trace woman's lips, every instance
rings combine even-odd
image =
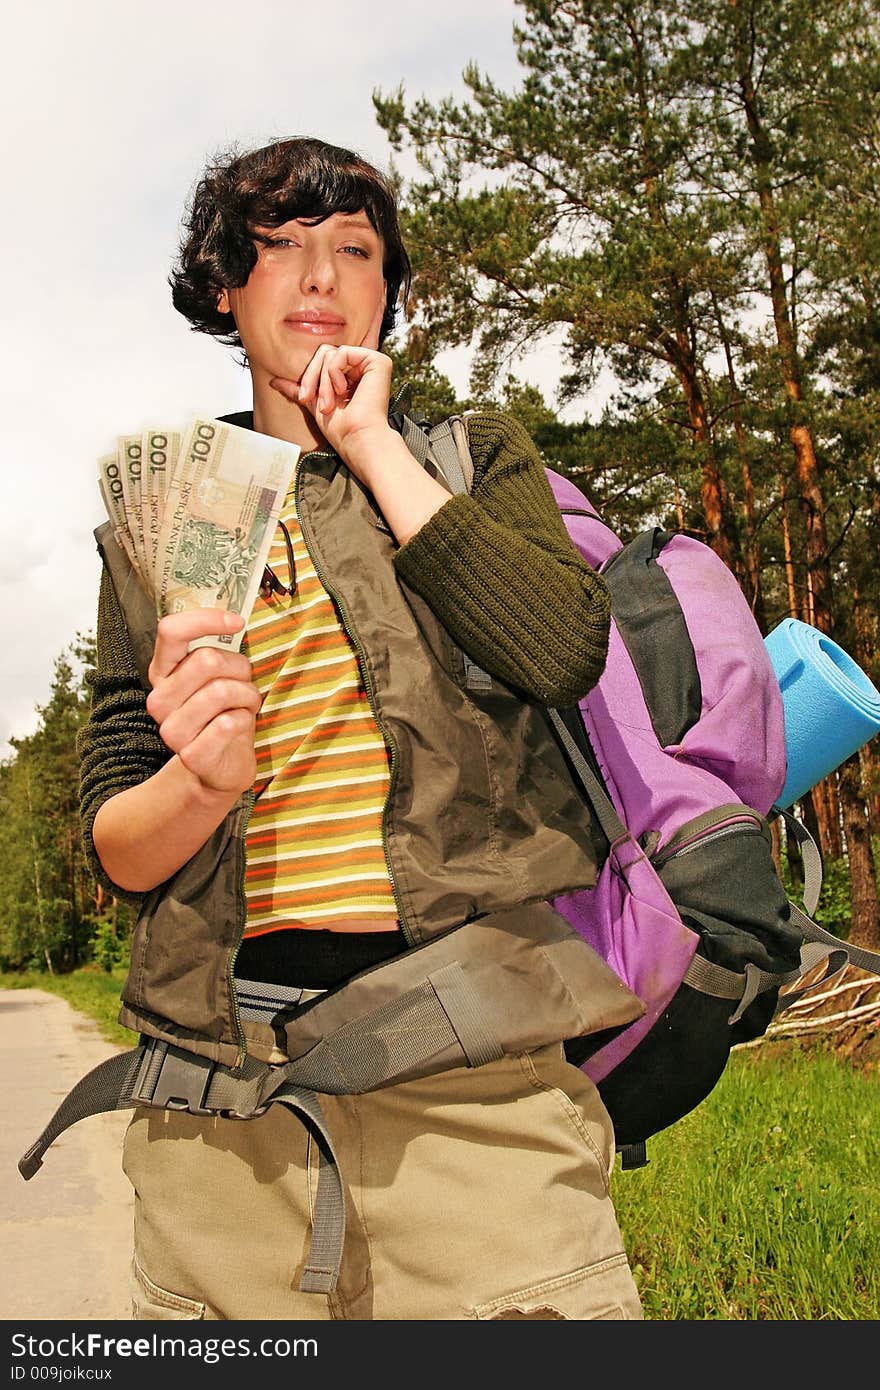
[[[324,314],[313,311],[308,311],[287,316],[284,321],[286,325],[296,331],[300,331],[313,336],[332,336],[337,334],[345,327],[345,321],[337,316]]]

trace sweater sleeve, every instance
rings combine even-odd
[[[400,577],[428,603],[458,645],[483,668],[532,699],[552,707],[573,705],[597,683],[606,659],[611,605],[606,583],[583,559],[567,532],[537,450],[521,425],[512,417],[497,411],[464,416],[475,469],[471,494],[456,494],[395,554],[395,567]]]
[[[141,896],[125,891],[108,878],[95,851],[92,833],[93,822],[101,805],[112,796],[151,777],[171,756],[146,708],[146,693],[138,676],[123,617],[111,580],[105,569],[102,573],[97,620],[97,662],[87,678],[91,691],[90,716],[77,737],[80,819],[83,847],[88,862],[97,880],[117,897],[138,904]]]

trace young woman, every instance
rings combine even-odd
[[[393,195],[385,177],[354,152],[300,138],[215,162],[197,186],[172,284],[175,304],[193,326],[243,348],[253,385],[253,412],[224,418],[302,448],[269,562],[275,581],[257,600],[239,652],[188,647],[195,637],[238,631],[242,619],[222,610],[178,612],[159,621],[145,688],[138,674],[131,618],[107,568],[102,581],[92,715],[80,743],[84,839],[102,881],[141,906],[120,1021],[225,1075],[284,1068],[295,1028],[333,1006],[332,1080],[320,1090],[319,1127],[278,1103],[242,1122],[211,1105],[138,1109],[127,1134],[124,1165],[135,1189],[134,1316],[248,1319],[640,1318],[641,1312],[609,1194],[614,1132],[594,1086],[563,1058],[563,1039],[625,1024],[642,1008],[546,901],[595,880],[594,830],[539,707],[572,705],[596,682],[606,657],[608,592],[570,543],[535,448],[515,419],[494,411],[464,417],[475,472],[471,494],[454,496],[406,447],[391,400],[391,361],[381,350],[410,277]],[[310,1248],[324,1141],[331,1142],[343,1181],[346,1227],[340,1259],[322,1262]],[[450,1018],[469,1065],[439,1036]],[[468,686],[466,657],[486,674],[478,690]],[[352,1030],[372,989],[367,1032]]]

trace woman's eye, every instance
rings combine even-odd
[[[347,254],[351,254],[357,257],[361,257],[365,259],[369,259],[369,253],[362,247],[354,245],[348,245],[341,249]]]

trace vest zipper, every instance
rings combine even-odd
[[[243,1029],[235,980],[235,964],[243,939],[247,918],[247,910],[245,890],[246,856],[244,841],[254,803],[254,793],[252,787],[245,795],[245,802],[242,809],[239,836],[241,843],[241,865],[238,886],[239,913],[240,929],[237,941],[229,953],[227,968],[227,978],[233,1009],[233,1016],[239,1049],[236,1066],[241,1066],[244,1062],[247,1052],[247,1045]]]
[[[390,767],[389,786],[382,813],[382,845],[392,893],[397,910],[400,927],[408,946],[412,947],[416,944],[407,924],[395,879],[388,846],[386,828],[388,810],[397,777],[398,757],[395,742],[379,718],[372,682],[366,668],[364,649],[352,625],[345,607],[338,594],[330,585],[315,556],[313,549],[309,544],[309,528],[300,508],[300,489],[303,470],[301,461],[296,471],[294,489],[296,511],[308,552],[322,585],[335,602],[341,617],[343,627],[356,652],[361,677],[374,720],[390,753]],[[335,453],[317,450],[309,453],[310,458],[336,458]]]

